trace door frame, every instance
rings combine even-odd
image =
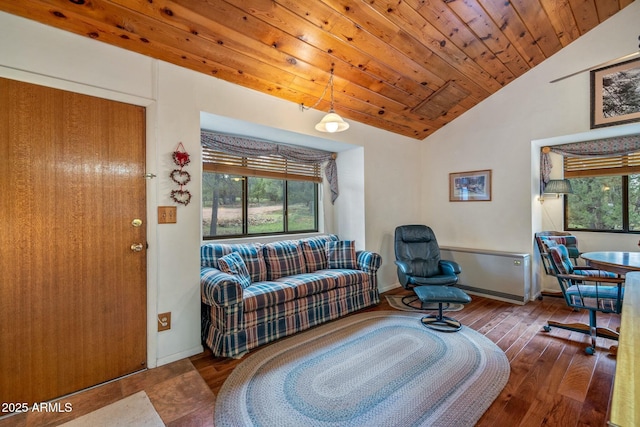
[[[157,132],[154,125],[157,121],[157,105],[155,100],[111,90],[101,87],[88,85],[26,71],[0,66],[0,77],[77,93],[138,106],[145,107],[145,151],[146,173],[152,173],[157,175],[158,166],[157,161]],[[156,368],[158,360],[157,356],[158,336],[157,327],[158,307],[157,303],[158,285],[157,276],[158,272],[157,225],[157,210],[152,207],[158,206],[157,193],[157,178],[146,179],[146,233],[148,246],[146,250],[147,262],[147,319],[146,323],[147,339],[147,369]]]

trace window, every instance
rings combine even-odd
[[[278,156],[266,156],[258,158],[244,158],[210,150],[203,148],[203,181],[202,198],[203,204],[202,225],[203,237],[207,239],[253,235],[276,234],[318,231],[318,184],[321,180],[319,167],[315,165],[304,165],[286,160]]]
[[[574,231],[640,232],[640,170],[638,166],[639,154],[634,154],[601,158],[565,158],[565,178],[569,179],[574,193],[565,196],[565,229]]]

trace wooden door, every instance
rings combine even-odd
[[[144,169],[145,149],[145,110],[141,107],[0,78],[0,402],[39,402],[67,394],[145,368],[146,364],[146,213]],[[139,253],[130,249],[135,242],[143,244]],[[131,225],[134,218],[143,221],[141,226]]]

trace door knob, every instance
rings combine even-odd
[[[139,252],[143,250],[143,244],[141,243],[135,243],[131,245],[130,249],[134,252]]]

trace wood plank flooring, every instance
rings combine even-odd
[[[506,353],[511,365],[511,375],[505,388],[479,421],[476,426],[556,426],[561,427],[584,426],[606,426],[608,407],[615,370],[615,358],[607,351],[616,341],[599,338],[597,352],[593,357],[583,353],[590,340],[585,335],[555,328],[549,333],[541,331],[548,319],[571,322],[588,322],[588,312],[572,312],[560,298],[549,297],[520,306],[472,295],[473,301],[461,311],[455,312],[454,317],[491,339]],[[114,402],[140,390],[145,390],[154,406],[167,426],[212,426],[215,397],[228,375],[242,360],[214,358],[209,350],[198,355],[157,368],[146,371],[59,400],[72,403],[74,411],[66,413],[26,413],[0,419],[0,426],[54,426]],[[599,315],[599,325],[615,329],[620,323],[619,315]],[[392,310],[383,295],[381,304],[365,311]],[[399,294],[405,291],[397,289],[388,293]]]

